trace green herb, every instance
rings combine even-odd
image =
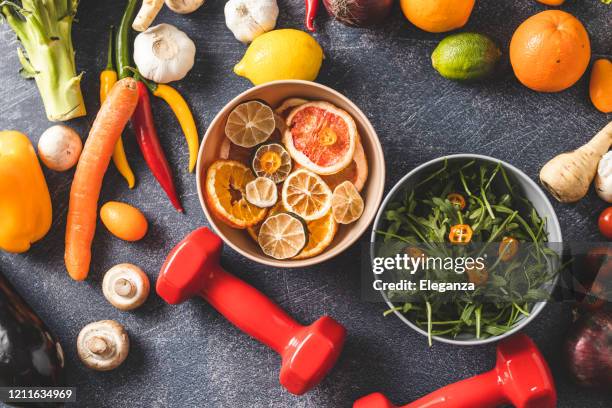
[[[432,336],[447,336],[453,338],[466,333],[480,339],[502,334],[510,330],[523,318],[530,315],[534,303],[548,299],[550,293],[544,288],[554,280],[556,272],[550,265],[555,265],[559,255],[547,245],[546,220],[541,218],[533,206],[513,185],[503,166],[473,161],[461,164],[445,162],[441,167],[404,194],[404,198],[390,203],[384,214],[385,230],[376,231],[390,255],[402,252],[409,246],[417,245],[429,257],[474,257],[489,255],[486,268],[487,278],[472,291],[439,292],[435,291],[415,291],[410,293],[410,301],[394,302],[398,294],[389,292],[388,297],[396,305],[384,313],[404,313],[412,322],[427,331],[430,345]],[[451,227],[457,224],[469,224],[474,234],[469,245],[450,245],[448,237]],[[468,274],[446,273],[433,269],[422,269],[417,272],[419,278],[442,282],[450,280],[468,282]],[[522,255],[504,261],[498,253],[499,243],[505,237],[512,237],[520,242]],[[467,206],[461,210],[447,199],[448,193],[459,193],[465,197]]]

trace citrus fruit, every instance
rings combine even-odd
[[[294,259],[305,259],[313,257],[323,252],[332,242],[338,229],[338,226],[330,210],[326,215],[317,220],[307,222],[308,238],[307,244],[304,248]]]
[[[563,4],[565,0],[536,0],[539,2],[546,5],[555,6],[559,6]]]
[[[298,106],[308,103],[308,100],[300,98],[289,98],[282,101],[280,105],[275,109],[275,113],[281,117],[281,118],[286,119],[292,109]]]
[[[137,208],[122,202],[109,201],[102,206],[100,210],[100,217],[103,223],[112,234],[121,239],[127,241],[137,241],[143,238],[148,229],[148,223],[142,212]]]
[[[286,120],[287,128],[283,136],[283,142],[292,158],[300,165],[318,174],[334,174],[345,168],[351,163],[355,150],[356,140],[358,136],[356,125],[352,117],[346,112],[329,103],[320,101],[307,103],[293,109]]]
[[[261,208],[268,208],[274,206],[278,200],[278,190],[276,184],[268,178],[264,177],[257,177],[256,179],[251,181],[246,184],[245,193],[246,201]]]
[[[275,122],[274,113],[271,108],[267,105],[258,101],[250,101],[241,104],[234,108],[228,116],[225,128],[225,134],[236,145],[247,148],[253,147],[267,140],[271,135],[275,129]]]
[[[544,92],[557,92],[568,88],[578,81],[587,68],[590,60],[591,50],[588,34],[581,22],[569,13],[558,10],[547,10],[530,17],[519,26],[513,35],[510,45],[510,61],[515,74],[521,83],[532,90]]]
[[[321,218],[328,212],[331,206],[331,202],[332,192],[324,181],[316,174],[305,169],[299,169],[293,173],[285,180],[282,190],[282,201],[284,206],[287,210],[295,213],[306,221],[309,221]]]
[[[267,218],[272,216],[286,211],[283,206],[282,202],[278,201],[272,208],[270,208],[267,214]],[[262,222],[247,228],[247,230],[250,237],[256,242],[258,241],[258,237],[259,231],[261,227]]]
[[[597,109],[604,113],[612,113],[612,61],[605,59],[599,59],[593,64],[590,81],[590,97],[593,104]]]
[[[425,31],[437,33],[450,31],[464,26],[467,22],[470,16],[476,0],[400,0],[401,8],[405,16],[411,23]]]
[[[291,171],[292,167],[292,162],[289,153],[285,150],[283,146],[277,143],[270,143],[258,147],[254,155],[252,162],[252,167],[256,176],[269,178],[274,183],[279,183],[285,180]]]
[[[341,224],[349,224],[360,218],[364,209],[364,202],[356,187],[349,181],[345,181],[339,185],[334,189],[331,202],[332,212],[335,220]]]
[[[345,181],[351,181],[360,192],[365,185],[369,174],[368,163],[360,138],[357,138],[355,150],[352,161],[349,166],[337,173],[329,175],[322,176],[323,180],[327,183],[332,191],[336,186]]]
[[[432,63],[434,68],[445,78],[453,80],[475,80],[483,78],[491,74],[495,67],[501,56],[501,52],[498,46],[488,37],[484,35],[476,33],[461,33],[451,35],[443,39],[435,49],[432,55]]]
[[[248,202],[246,198],[246,184],[255,179],[250,169],[244,165],[236,161],[226,160],[218,160],[211,165],[207,171],[205,183],[205,197],[209,208],[216,217],[227,224],[235,228],[243,229],[256,224],[265,218],[267,210],[264,208],[260,208]]]
[[[284,259],[291,258],[299,254],[305,246],[307,241],[307,232],[304,223],[295,216],[287,213],[280,213],[266,219],[261,225],[258,237],[258,242],[263,252],[267,255],[277,259]]]
[[[292,29],[280,29],[268,32],[259,36],[251,43],[242,59],[233,69],[236,74],[247,78],[255,85],[277,80],[298,79],[312,81],[317,77],[323,60],[323,50],[314,38],[303,31]]]

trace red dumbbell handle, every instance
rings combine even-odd
[[[502,387],[502,382],[498,375],[496,369],[455,383],[439,389],[401,408],[494,408],[508,402],[504,394]]]
[[[225,271],[221,267],[217,266],[208,271],[206,277],[207,281],[200,295],[232,323],[240,329],[273,349],[281,355],[298,329],[302,327],[271,300],[255,288]]]

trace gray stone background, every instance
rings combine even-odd
[[[131,192],[112,165],[107,173],[100,201],[119,200],[137,205],[150,219],[150,231],[142,242],[128,244],[115,238],[99,223],[93,249],[94,255],[89,279],[85,283],[69,280],[63,264],[65,218],[72,173],[45,172],[55,208],[51,232],[24,255],[0,254],[0,268],[59,337],[66,351],[68,384],[78,387],[78,406],[87,407],[290,407],[349,407],[356,398],[374,391],[384,391],[395,403],[406,403],[439,387],[493,367],[495,346],[459,347],[435,343],[430,350],[425,339],[393,317],[383,318],[384,304],[360,302],[359,275],[360,243],[326,264],[302,270],[276,270],[256,265],[226,248],[224,255],[225,267],[266,293],[300,321],[308,324],[324,313],[331,315],[349,328],[346,348],[333,372],[318,387],[301,397],[292,396],[278,385],[279,358],[270,350],[239,332],[208,305],[196,299],[177,306],[168,306],[153,293],[142,309],[128,313],[116,311],[102,296],[100,285],[104,271],[120,262],[136,262],[154,281],[167,252],[187,233],[206,222],[197,197],[194,175],[186,173],[188,155],[183,136],[169,109],[160,100],[153,103],[161,140],[172,164],[186,214],[175,212],[143,161],[130,132],[125,138],[126,148],[137,177],[137,187]],[[387,163],[387,190],[404,174],[424,161],[446,154],[468,152],[491,155],[514,164],[535,178],[540,167],[552,156],[582,144],[612,118],[596,111],[588,100],[588,74],[570,90],[555,94],[538,94],[519,85],[508,66],[507,51],[511,35],[520,22],[546,7],[533,0],[509,1],[479,0],[466,29],[491,35],[505,51],[500,74],[481,84],[462,85],[442,79],[431,67],[430,54],[443,35],[424,33],[405,21],[397,4],[390,19],[380,29],[351,29],[329,19],[321,8],[316,37],[327,55],[317,80],[345,94],[365,112],[379,133]],[[248,81],[233,74],[232,68],[246,50],[224,26],[223,1],[212,0],[192,15],[179,16],[165,9],[156,22],[170,22],[186,32],[197,43],[197,64],[186,79],[176,85],[192,105],[202,135],[216,112],[235,95],[251,86]],[[125,1],[82,0],[73,33],[79,70],[85,71],[83,85],[89,116],[71,123],[84,136],[98,108],[98,74],[105,65],[107,27],[120,21]],[[17,129],[29,135],[35,144],[48,125],[35,85],[19,77],[15,38],[6,25],[0,27],[0,79],[0,129]],[[571,319],[569,306],[552,303],[525,331],[537,341],[552,367],[559,392],[559,407],[610,407],[610,396],[578,389],[568,381],[563,368],[560,348]],[[103,374],[86,369],[76,357],[75,340],[78,332],[87,322],[113,318],[127,326],[133,347],[123,367]],[[590,33],[594,57],[612,57],[612,8],[594,0],[568,0],[563,8],[580,18]],[[555,205],[566,240],[599,240],[595,219],[606,205],[592,193],[576,205]],[[281,0],[278,27],[303,28],[303,0]]]

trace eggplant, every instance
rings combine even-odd
[[[63,371],[64,359],[61,345],[48,329],[46,325],[16,291],[0,271],[0,387],[58,387],[64,385]],[[52,405],[47,403],[37,405],[48,407]],[[38,406],[32,404],[26,406]]]
[[[605,309],[601,309],[594,313],[581,316],[574,324],[570,330],[565,346],[569,371],[576,383],[584,387],[610,389],[612,385],[612,311]]]

